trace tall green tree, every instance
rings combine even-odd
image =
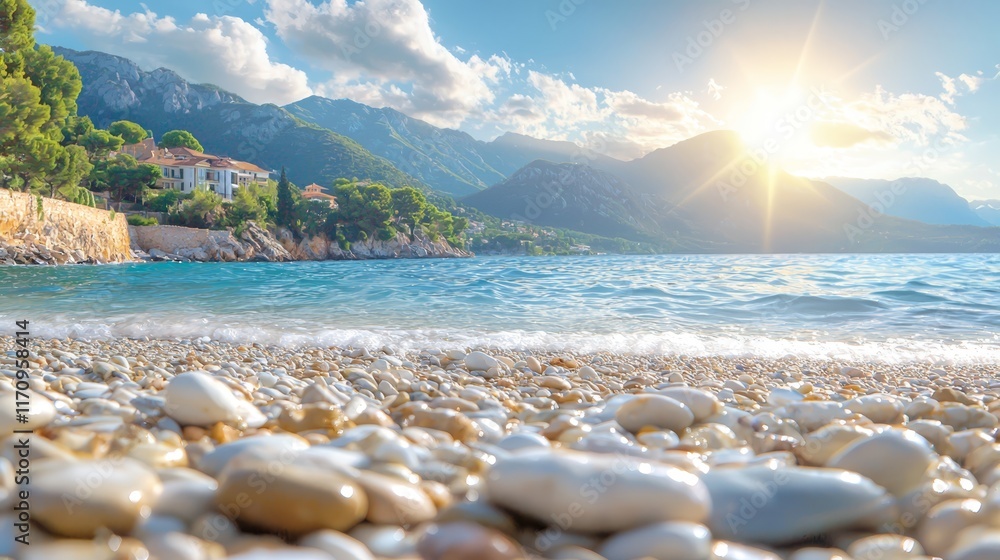
[[[19,75],[8,75],[0,68],[0,152],[3,156],[0,169],[4,187],[9,187],[12,180],[32,170],[26,164],[34,147],[35,140],[42,138],[41,128],[49,117],[49,108],[40,103],[40,91],[25,78]]]
[[[51,174],[46,178],[49,188],[49,197],[55,197],[59,193],[69,200],[77,198],[77,191],[84,180],[90,173],[93,167],[84,148],[77,145],[64,146],[56,158],[54,168]]]
[[[107,157],[111,151],[116,151],[121,148],[124,142],[122,138],[111,134],[107,130],[95,129],[89,132],[80,138],[79,143],[85,148],[92,159],[102,159]]]
[[[82,145],[82,140],[95,130],[93,123],[88,116],[70,116],[67,120],[62,132],[63,136],[62,144],[65,146],[75,144]]]
[[[136,144],[143,141],[147,138],[147,131],[141,126],[134,122],[126,120],[120,120],[112,123],[108,128],[108,132],[113,135],[121,137],[125,144]]]
[[[296,204],[292,185],[287,178],[286,172],[283,166],[277,188],[277,207],[276,224],[280,226],[291,228],[295,226],[296,220]]]
[[[164,134],[161,138],[159,146],[165,148],[186,147],[199,152],[205,151],[200,142],[189,132],[185,130],[173,130]]]
[[[31,48],[35,45],[33,33],[35,20],[35,12],[26,0],[0,0],[0,48],[5,54]]]
[[[6,188],[16,181],[22,190],[48,188],[50,194],[64,187],[76,188],[73,182],[86,174],[86,162],[78,150],[69,151],[60,143],[77,110],[76,100],[82,87],[80,76],[75,66],[45,45],[34,48],[33,30],[35,13],[25,0],[0,0],[0,108],[0,175]]]
[[[425,195],[418,190],[412,187],[404,187],[390,191],[393,209],[397,223],[406,225],[412,230],[417,224],[421,222],[428,208],[428,203]]]
[[[139,203],[144,197],[148,190],[154,187],[156,182],[162,175],[161,169],[157,165],[142,164],[138,163],[135,158],[127,154],[119,154],[105,166],[101,170],[103,181],[110,193],[112,200],[118,202],[128,199]]]
[[[24,61],[24,74],[40,91],[42,103],[50,108],[49,120],[42,125],[42,132],[53,140],[62,141],[63,137],[62,131],[70,116],[75,116],[77,111],[77,98],[82,88],[82,81],[78,70],[74,64],[62,57],[55,54],[49,45],[41,45],[36,49],[23,49]]]

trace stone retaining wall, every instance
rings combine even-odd
[[[129,233],[125,215],[89,207],[69,202],[43,197],[39,214],[38,198],[30,194],[0,189],[0,241],[12,246],[24,246],[41,245],[48,249],[62,254],[81,253],[94,262],[123,262],[131,260]]]

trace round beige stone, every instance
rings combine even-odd
[[[392,477],[365,470],[355,481],[364,491],[368,499],[368,510],[366,518],[370,523],[409,526],[433,519],[437,513],[434,505],[428,496],[422,489]]]
[[[162,492],[163,486],[157,474],[145,465],[132,459],[123,458],[98,461],[63,462],[54,460],[41,462],[32,466],[29,490],[32,519],[56,535],[73,538],[92,539],[100,529],[106,528],[120,535],[128,534],[141,518],[149,516],[152,508]]]
[[[238,467],[229,472],[221,482],[214,502],[220,511],[234,520],[243,528],[260,530],[290,536],[300,536],[323,529],[347,531],[363,520],[368,512],[368,499],[362,488],[343,475],[315,468],[287,464],[278,469],[268,469],[268,463],[249,467]]]
[[[896,429],[888,429],[871,437],[858,440],[850,444],[830,459],[827,466],[855,472],[870,479],[884,488],[897,497],[902,496],[920,485],[924,480],[927,472],[934,462],[936,455],[927,440],[910,430]]]
[[[694,423],[694,414],[689,407],[681,402],[666,396],[655,394],[641,394],[635,396],[620,406],[615,415],[616,421],[624,428],[633,433],[637,433],[647,426],[659,429],[666,429],[676,432],[681,432]]]
[[[465,522],[456,522],[430,526],[419,542],[417,549],[423,560],[454,560],[467,558],[481,560],[520,560],[526,558],[520,546],[507,536],[500,532],[477,524]]]

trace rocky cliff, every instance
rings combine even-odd
[[[29,194],[0,189],[0,264],[56,264],[124,262],[132,260],[127,222],[123,214],[113,214],[107,211],[49,198],[38,198]]]
[[[401,234],[388,241],[370,239],[352,245],[349,251],[321,236],[297,239],[287,229],[278,231],[277,236],[251,222],[238,238],[231,231],[217,231],[171,226],[148,226],[130,227],[133,249],[143,259],[209,262],[253,261],[276,262],[299,260],[348,260],[406,258],[438,258],[471,257],[471,253],[454,247],[443,240],[434,241],[422,236],[411,237]]]
[[[322,235],[298,240],[286,229],[279,233],[278,239],[282,245],[292,256],[295,260],[357,260],[403,258],[456,258],[473,257],[472,253],[453,246],[443,239],[434,241],[420,234],[411,237],[399,232],[396,237],[387,241],[371,238],[367,240],[352,243],[349,249],[342,249],[336,241],[332,242]]]

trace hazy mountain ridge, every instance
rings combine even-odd
[[[572,142],[541,140],[514,133],[507,133],[490,142],[478,141],[465,132],[438,127],[390,108],[375,108],[346,99],[333,100],[317,96],[312,96],[284,107],[301,119],[350,137],[370,151],[391,161],[402,170],[420,179],[437,190],[458,196],[472,194],[502,181],[526,164],[538,159],[560,162],[591,163],[601,164],[616,161],[608,157],[589,153]]]
[[[661,218],[652,208],[659,203],[652,197],[638,192],[619,178],[585,165],[572,163],[555,163],[537,159],[516,172],[506,180],[486,190],[463,199],[463,202],[492,215],[507,219],[576,230],[609,237],[620,237],[637,241],[659,240],[663,238]]]
[[[56,47],[56,52],[76,64],[83,79],[83,89],[78,100],[79,114],[90,116],[97,126],[105,127],[115,120],[129,119],[152,131],[157,138],[165,132],[174,129],[186,129],[198,138],[208,152],[246,160],[268,169],[287,168],[290,179],[299,184],[315,183],[329,184],[338,177],[352,177],[382,181],[394,186],[410,184],[425,187],[419,180],[402,172],[385,159],[372,154],[350,138],[302,121],[283,109],[272,104],[256,105],[212,85],[191,84],[170,70],[162,69],[146,72],[127,59],[99,52],[80,52]]]
[[[994,199],[990,200],[976,200],[968,202],[970,207],[979,217],[995,226],[1000,226],[1000,199]]]
[[[888,215],[915,220],[930,224],[949,225],[966,225],[987,226],[992,225],[971,209],[968,201],[957,193],[949,186],[927,178],[907,177],[894,180],[862,179],[839,177],[829,177],[822,180],[873,207],[883,209]]]
[[[334,100],[313,96],[284,107],[290,112],[306,121],[350,137],[370,151],[389,160],[401,169],[431,185],[436,190],[455,195],[470,194],[504,179],[505,174],[493,168],[480,154],[483,143],[463,132],[439,128],[389,108],[376,109],[347,99]]]
[[[583,166],[588,172],[562,174],[559,185],[566,193],[594,192],[585,186],[597,176],[605,184],[624,185],[631,199],[643,200],[644,220],[660,224],[662,242],[694,241],[696,250],[744,252],[857,252],[1000,251],[1000,228],[931,225],[874,212],[867,204],[826,183],[793,176],[777,168],[754,160],[734,132],[709,132],[627,162],[610,162],[604,170]],[[464,201],[494,215],[510,219],[516,217],[511,201],[532,200],[551,190],[552,178],[538,174],[533,163],[515,175],[517,181],[509,180]],[[530,220],[537,224],[575,228],[590,233],[599,233],[593,220],[578,220],[571,226],[557,210],[544,208]],[[634,239],[649,234],[620,218],[617,225],[632,228],[621,236]]]

